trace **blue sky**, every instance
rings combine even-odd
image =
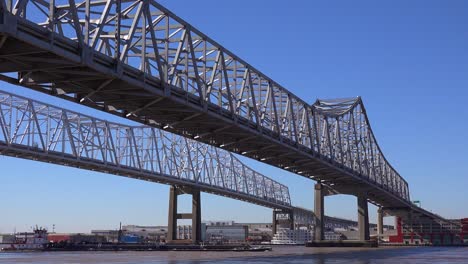
[[[453,218],[468,217],[468,168],[467,109],[468,90],[468,1],[288,1],[276,1],[162,0],[162,4],[311,104],[318,98],[328,98],[362,96],[375,134],[387,158],[409,183],[412,199],[421,201],[423,206],[444,216]],[[35,224],[51,227],[54,223],[58,232],[85,232],[91,229],[116,228],[121,220],[124,224],[165,225],[167,221],[168,186],[150,183],[99,173],[0,156],[2,216],[0,232],[12,232],[14,228],[24,230]],[[221,197],[203,194],[202,207],[203,220],[233,220],[241,222],[256,222],[271,221],[271,210]],[[243,159],[246,163],[290,187],[293,203],[308,208],[313,208],[313,182],[275,168],[251,160]],[[326,214],[356,219],[356,198],[349,196],[342,195],[326,198]],[[3,83],[0,88],[106,118],[116,118]],[[375,207],[370,207],[371,220],[375,219]],[[183,207],[189,208],[186,200]]]

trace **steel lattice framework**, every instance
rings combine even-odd
[[[410,200],[408,184],[389,163],[384,156],[376,140],[371,128],[362,100],[359,98],[328,100],[319,100],[312,106],[315,113],[315,120],[321,151],[325,153],[326,157],[353,171],[379,185],[394,192],[399,196],[406,200]]]
[[[284,209],[293,213],[295,225],[311,226],[315,224],[315,213],[307,209],[292,206],[288,187],[261,174],[245,165],[231,153],[208,145],[147,126],[129,126],[98,119],[79,113],[40,102],[0,90],[0,154],[34,160],[87,169],[155,182],[198,187],[205,191],[277,209]],[[345,220],[327,216],[325,220],[327,225],[347,226],[340,223]],[[353,220],[346,220],[351,223],[356,224]]]
[[[219,147],[235,152],[316,180],[341,193],[365,193],[371,202],[388,207],[411,207],[408,184],[388,162],[379,148],[360,98],[333,101],[319,100],[314,104],[307,103],[153,0],[84,0],[0,0],[0,71],[3,80],[67,99]]]
[[[170,184],[191,185],[206,191],[275,208],[291,208],[289,192],[287,187],[249,168],[230,153],[202,143],[146,126],[127,126],[109,122],[0,91],[0,154],[49,162],[112,173],[129,177]]]

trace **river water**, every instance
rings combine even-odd
[[[271,264],[282,263],[305,264],[396,264],[457,263],[468,264],[468,247],[419,247],[363,249],[353,248],[311,248],[287,246],[275,246],[271,252],[184,252],[178,251],[154,252],[71,252],[11,253],[0,253],[0,263],[19,263],[52,264],[61,263],[78,264],[88,264],[92,263],[103,264],[134,264],[138,263],[147,264],[192,264],[203,263],[242,264],[252,263]]]

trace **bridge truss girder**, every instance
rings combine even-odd
[[[384,157],[375,139],[360,99],[334,102],[320,101],[313,105],[308,104],[153,0],[111,1],[88,0],[77,2],[70,0],[43,1],[39,0],[0,0],[1,15],[0,28],[1,42],[0,57],[3,61],[0,67],[0,72],[17,72],[18,76],[0,75],[4,80],[74,101],[134,120],[154,126],[238,153],[322,182],[339,191],[342,185],[356,185],[360,192],[367,191],[372,202],[389,206],[410,206],[408,185]]]
[[[287,187],[257,172],[244,164],[231,153],[208,145],[147,126],[130,126],[109,122],[5,92],[0,91],[0,154],[87,169],[161,183],[199,188],[204,191],[254,203],[273,208],[291,208],[289,191]]]

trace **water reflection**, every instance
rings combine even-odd
[[[416,264],[437,263],[468,263],[468,247],[462,248],[437,248],[433,247],[409,248],[390,248],[370,249],[348,248],[316,248],[294,247],[275,247],[272,252],[74,252],[52,253],[0,253],[0,263],[12,263],[27,264],[34,263],[43,264],[73,263],[88,264],[94,263],[101,264],[132,264],[136,263],[149,264],[204,264],[208,263],[235,264],[257,263],[262,264],[281,264],[285,263],[298,264],[383,264],[406,263]]]

